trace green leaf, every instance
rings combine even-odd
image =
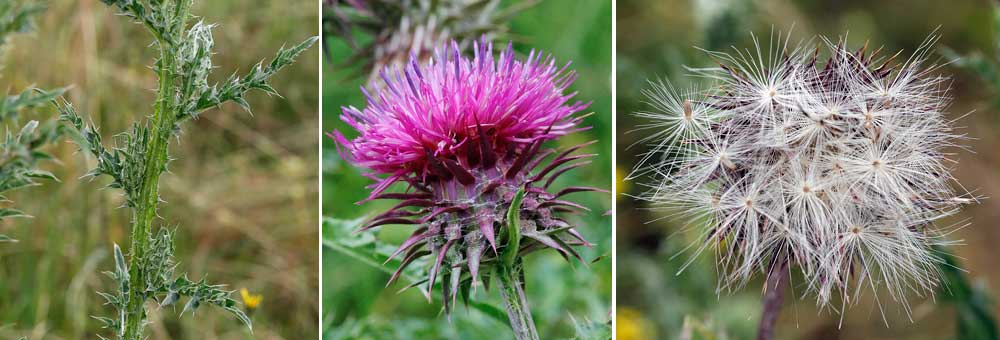
[[[6,218],[29,217],[31,217],[30,216],[22,212],[22,211],[10,208],[6,208],[4,209],[0,209],[0,219],[5,218]]]
[[[123,254],[118,244],[116,242],[113,247],[116,271],[123,273],[128,271],[127,263]]]
[[[513,266],[519,251],[521,234],[520,221],[520,210],[525,193],[523,188],[520,188],[513,199],[506,215],[507,221],[506,227],[508,232],[508,240],[502,255],[502,265],[509,267]]]
[[[225,307],[225,309],[236,316],[242,324],[244,324],[249,329],[252,334],[253,331],[252,322],[250,318],[240,309],[232,306],[228,307]]]
[[[37,169],[33,170],[25,171],[24,175],[28,177],[35,178],[53,180],[59,182],[58,178],[52,173],[48,171]]]

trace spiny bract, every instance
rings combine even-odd
[[[927,56],[937,37],[930,37],[907,61],[883,57],[876,51],[868,53],[867,46],[852,52],[843,43],[822,39],[831,56],[820,62],[819,50],[789,49],[780,36],[762,51],[755,37],[756,51],[737,49],[735,54],[709,52],[722,66],[694,71],[718,82],[708,90],[678,95],[669,83],[651,82],[652,90],[645,91],[654,110],[637,114],[652,122],[640,128],[657,131],[643,141],[653,145],[632,176],[650,175],[657,180],[641,198],[681,211],[698,229],[704,243],[694,245],[697,253],[714,247],[723,275],[719,290],[740,289],[754,274],[786,261],[798,266],[820,306],[828,306],[836,294],[845,306],[856,301],[862,287],[887,289],[892,299],[905,303],[907,293],[931,294],[939,283],[936,267],[941,261],[930,246],[949,243],[943,238],[948,231],[935,227],[934,221],[953,214],[972,198],[957,196],[950,186],[954,181],[946,151],[960,138],[943,114],[949,103],[947,78],[932,74],[939,66],[928,65]]]
[[[519,255],[548,247],[567,257],[579,257],[571,245],[589,245],[559,214],[587,208],[561,198],[568,193],[599,190],[583,187],[568,187],[556,192],[548,191],[554,179],[571,169],[588,164],[590,155],[571,155],[588,144],[579,145],[557,154],[551,161],[545,161],[557,151],[542,146],[546,142],[585,128],[578,127],[583,117],[572,115],[589,105],[579,102],[568,104],[573,94],[563,94],[576,75],[565,67],[557,67],[554,60],[533,51],[525,61],[517,60],[510,46],[494,58],[491,43],[477,43],[471,59],[461,56],[458,44],[453,42],[449,48],[439,49],[426,65],[420,66],[415,55],[405,69],[386,69],[382,74],[384,88],[373,94],[366,92],[367,106],[363,111],[348,106],[341,117],[361,135],[351,141],[338,132],[330,134],[338,143],[344,158],[372,171],[367,175],[376,181],[369,199],[394,199],[402,202],[370,221],[364,229],[390,224],[420,225],[392,256],[403,254],[403,263],[390,281],[395,280],[406,266],[422,256],[431,255],[434,260],[429,268],[428,293],[432,288],[440,271],[446,309],[450,300],[478,281],[482,266],[492,266],[502,249],[500,226],[507,225],[505,216],[519,190],[525,193],[520,212],[521,235],[532,242],[522,241]],[[385,193],[394,182],[407,184],[405,192]]]

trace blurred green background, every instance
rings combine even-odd
[[[508,327],[476,309],[459,306],[449,319],[443,315],[440,302],[429,304],[416,288],[397,294],[404,285],[398,284],[383,288],[389,276],[384,270],[364,262],[375,256],[358,258],[325,247],[323,251],[323,324],[325,339],[361,338],[366,339],[505,339],[513,336]],[[509,25],[515,40],[515,49],[523,56],[534,47],[553,54],[558,62],[572,61],[579,78],[570,90],[580,91],[576,98],[594,103],[587,110],[595,113],[584,121],[594,129],[558,140],[560,148],[596,139],[600,141],[580,152],[600,154],[591,166],[575,170],[560,178],[559,185],[588,185],[606,188],[611,187],[611,48],[611,1],[543,0],[537,5],[517,15]],[[593,209],[590,213],[570,217],[579,224],[578,230],[596,246],[581,252],[586,260],[599,260],[586,266],[568,263],[554,252],[533,253],[526,261],[527,295],[540,335],[547,339],[574,337],[578,333],[574,326],[607,322],[610,316],[611,286],[611,218],[602,214],[611,209],[610,195],[585,194],[576,197],[577,202]],[[332,139],[323,139],[323,216],[347,220],[361,218],[390,207],[391,202],[373,202],[358,206],[353,204],[369,195],[364,186],[372,182],[338,156]],[[330,41],[330,50],[333,62],[324,62],[323,131],[341,130],[353,135],[339,119],[341,105],[363,107],[364,103],[359,87],[364,80],[349,77],[354,70],[339,63],[350,53],[343,41]],[[407,226],[387,226],[377,232],[378,241],[398,245],[413,229]],[[503,308],[495,291],[485,294],[481,290],[474,299]],[[333,230],[327,230],[323,238],[335,237]]]
[[[253,313],[253,336],[227,312],[204,307],[194,315],[177,316],[181,309],[153,311],[149,339],[304,339],[317,337],[318,304],[317,203],[318,49],[312,49],[273,79],[273,85],[284,97],[269,97],[258,92],[247,96],[253,108],[252,116],[233,104],[208,111],[200,119],[186,126],[181,140],[172,145],[171,173],[161,179],[163,224],[177,227],[177,255],[180,269],[196,279],[207,276],[208,280],[263,295],[263,301]],[[117,190],[101,190],[107,179],[92,181],[78,179],[94,165],[66,141],[52,150],[60,163],[43,164],[63,181],[18,192],[12,200],[35,218],[7,221],[0,227],[4,233],[20,239],[20,243],[0,245],[0,338],[61,339],[96,339],[96,334],[110,335],[90,315],[108,315],[111,311],[96,292],[110,290],[113,282],[100,271],[113,270],[112,243],[126,244],[130,215]],[[156,78],[150,67],[155,56],[149,33],[97,0],[51,0],[48,11],[38,16],[36,32],[15,36],[6,54],[0,83],[4,90],[18,91],[33,84],[46,88],[73,85],[66,97],[100,126],[106,140],[151,112]],[[277,0],[237,1],[197,0],[193,13],[219,25],[214,32],[216,47],[214,80],[222,81],[236,70],[242,74],[262,58],[269,58],[283,45],[291,45],[317,33],[317,5],[315,0]],[[36,112],[39,119],[54,118],[54,110],[47,108]]]
[[[983,56],[985,63],[975,71],[960,67],[975,57],[939,70],[954,76],[951,93],[956,98],[949,115],[954,119],[975,109],[974,113],[955,122],[973,139],[968,142],[975,153],[956,150],[954,157],[958,164],[955,175],[963,185],[981,196],[996,197],[1000,186],[1000,140],[995,132],[999,125],[995,91],[997,83],[995,40],[991,3],[986,0],[892,0],[888,1],[778,0],[745,1],[741,0],[619,0],[617,11],[618,178],[631,169],[643,147],[626,148],[644,135],[628,132],[641,122],[630,113],[647,108],[639,91],[648,87],[645,80],[668,76],[681,89],[698,82],[682,66],[705,67],[716,66],[694,46],[723,51],[732,46],[752,48],[749,32],[768,38],[772,28],[786,32],[791,29],[793,42],[822,34],[835,39],[849,33],[849,47],[858,48],[868,39],[873,47],[884,46],[886,55],[903,49],[905,57],[938,26],[941,39],[934,54],[944,60],[945,46],[962,55]],[[691,234],[675,234],[684,221],[665,219],[650,223],[667,212],[646,210],[644,205],[619,194],[617,232],[617,310],[618,332],[620,340],[677,338],[683,334],[695,339],[752,339],[755,335],[760,307],[761,282],[756,282],[737,294],[716,296],[716,271],[711,253],[704,254],[680,276],[675,274],[691,253],[680,250],[695,240]],[[777,333],[779,339],[959,339],[957,321],[968,305],[984,304],[995,313],[999,309],[981,296],[963,301],[944,291],[936,299],[912,297],[913,323],[907,320],[898,302],[882,300],[890,327],[885,326],[870,291],[863,296],[861,304],[846,311],[839,330],[840,314],[817,308],[810,297],[800,298],[803,288],[794,286],[782,312]],[[1000,291],[1000,257],[996,250],[1000,232],[995,226],[1000,217],[1000,201],[989,197],[980,204],[966,207],[960,215],[943,222],[944,226],[968,218],[972,225],[953,234],[952,239],[964,239],[967,244],[952,249],[962,260],[970,285],[994,296]],[[637,183],[619,182],[619,192],[638,194],[642,189]]]

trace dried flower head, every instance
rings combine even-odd
[[[499,0],[324,0],[324,13],[323,26],[327,36],[340,38],[350,44],[354,51],[348,63],[363,63],[364,70],[370,71],[369,80],[377,80],[379,71],[387,67],[404,67],[411,55],[415,55],[423,61],[432,56],[434,49],[454,41],[465,51],[477,39],[486,38],[491,40],[503,38],[507,30],[506,23],[514,14],[531,5],[536,1],[527,1],[511,6],[503,6]],[[365,32],[372,37],[369,42],[361,43],[356,40],[355,32]]]
[[[944,230],[933,223],[958,211],[960,205],[972,201],[954,193],[946,151],[960,138],[943,114],[949,103],[947,78],[933,74],[939,65],[927,65],[927,55],[937,36],[932,36],[905,62],[868,51],[867,46],[851,52],[842,40],[836,43],[823,39],[831,55],[820,61],[819,50],[791,49],[780,35],[762,50],[755,37],[756,51],[736,50],[735,54],[708,52],[722,64],[717,68],[693,70],[719,83],[709,90],[678,94],[669,83],[656,82],[646,94],[655,110],[638,114],[652,122],[642,128],[656,131],[644,141],[653,145],[632,176],[650,175],[658,180],[641,198],[673,208],[690,217],[705,243],[694,245],[697,253],[713,247],[724,276],[720,281],[720,291],[740,288],[755,274],[787,261],[801,270],[819,305],[828,306],[836,294],[845,306],[856,301],[861,288],[884,289],[909,312],[905,302],[908,293],[929,294],[940,284],[936,267],[941,261],[930,246],[947,243]]]
[[[385,86],[376,93],[365,92],[367,104],[364,110],[346,107],[341,118],[361,134],[351,141],[337,131],[330,134],[338,143],[343,156],[352,162],[371,171],[368,176],[376,180],[370,198],[402,200],[397,206],[373,218],[362,230],[389,224],[407,224],[420,226],[399,248],[394,256],[403,254],[403,264],[390,281],[395,280],[403,269],[417,258],[427,255],[433,256],[427,285],[429,293],[440,272],[446,309],[449,299],[478,281],[483,266],[491,266],[505,245],[501,241],[500,226],[507,225],[506,215],[519,191],[523,190],[524,197],[520,207],[520,233],[527,241],[522,241],[519,255],[545,248],[555,249],[565,256],[579,257],[572,245],[589,245],[559,214],[587,208],[562,198],[566,194],[599,189],[571,186],[553,193],[549,189],[554,179],[572,169],[587,164],[590,155],[571,155],[588,144],[573,147],[560,153],[542,145],[547,141],[584,129],[578,126],[583,117],[572,115],[588,106],[582,102],[568,103],[574,95],[564,93],[576,76],[564,66],[558,68],[552,58],[533,51],[525,61],[517,60],[511,47],[494,56],[491,43],[476,43],[472,59],[461,56],[458,44],[454,42],[445,48],[438,49],[426,65],[420,65],[415,55],[405,69],[386,69],[381,75]],[[393,183],[405,183],[404,192],[386,193]]]

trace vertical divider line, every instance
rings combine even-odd
[[[322,146],[323,138],[323,72],[324,64],[323,55],[325,46],[322,27],[323,23],[323,0],[316,0],[317,4],[317,20],[316,27],[319,38],[319,48],[317,48],[318,75],[317,78],[317,98],[318,102],[317,111],[318,118],[317,123],[317,131],[316,136],[317,140],[317,197],[317,216],[316,227],[318,259],[317,266],[317,279],[318,283],[317,296],[318,301],[317,322],[317,339],[323,339],[323,250],[322,243],[323,237],[322,232],[323,210],[322,212],[323,196],[323,174],[322,170],[323,158]]]
[[[612,140],[611,183],[612,198],[611,217],[611,243],[612,277],[611,296],[612,296],[610,317],[612,328],[612,338],[615,338],[617,323],[616,321],[617,291],[617,199],[619,194],[617,188],[617,133],[618,129],[617,116],[617,0],[612,0],[611,31],[611,84]]]

